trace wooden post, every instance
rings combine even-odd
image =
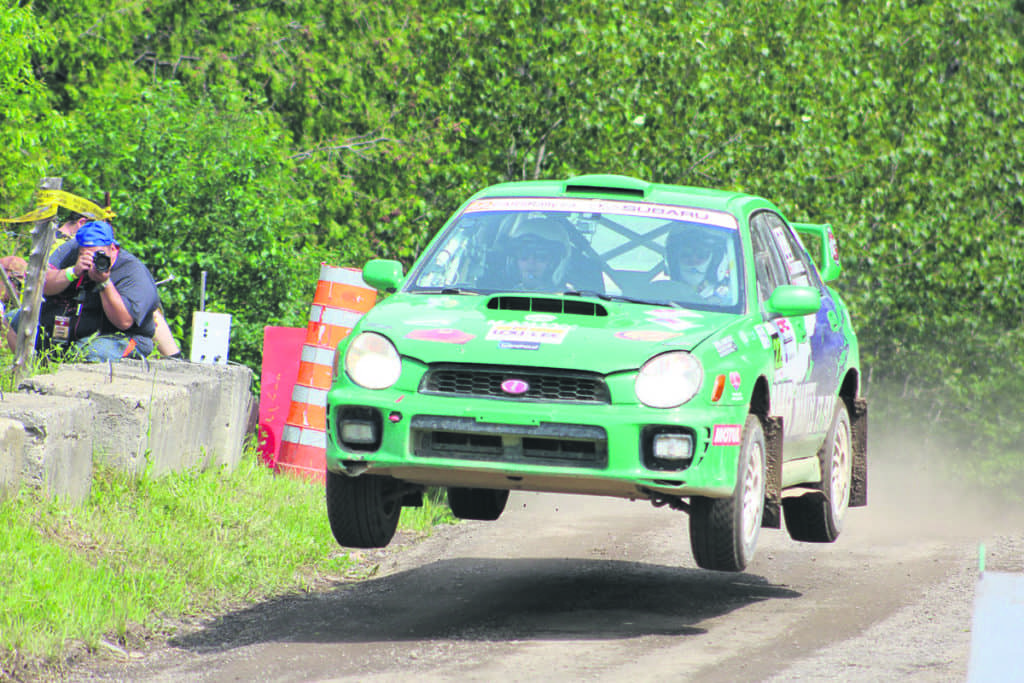
[[[56,216],[36,222],[32,231],[32,246],[29,258],[19,317],[19,326],[13,366],[14,386],[16,387],[27,375],[35,350],[35,343],[43,294],[43,286],[49,257],[58,220]],[[62,178],[44,178],[39,186],[41,190],[62,190]]]
[[[20,297],[18,293],[10,279],[7,271],[1,263],[0,265],[0,276],[2,276],[2,283],[8,299],[13,304],[20,305]]]

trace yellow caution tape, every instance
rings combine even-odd
[[[18,223],[35,222],[53,217],[61,207],[97,220],[106,220],[117,216],[109,207],[103,208],[88,200],[73,194],[59,190],[40,190],[37,207],[25,215],[15,218],[0,218],[1,223]]]

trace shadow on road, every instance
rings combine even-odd
[[[570,640],[619,639],[651,635],[689,636],[706,632],[695,624],[756,602],[801,597],[801,593],[768,582],[759,575],[729,574],[632,562],[574,559],[500,559],[454,558],[360,583],[310,594],[280,598],[225,615],[197,631],[171,640],[171,645],[196,652],[216,652],[266,642],[359,643],[373,642],[562,639]]]

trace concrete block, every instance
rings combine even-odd
[[[0,417],[20,424],[23,435],[20,481],[21,485],[42,489],[47,495],[77,504],[85,500],[91,489],[93,465],[93,410],[89,402],[60,396],[50,396],[8,392],[0,404]]]
[[[25,453],[25,433],[24,426],[20,422],[6,418],[0,418],[0,501],[9,498],[16,494],[20,487]]]
[[[137,421],[134,428],[147,436],[133,459],[137,465],[141,455],[143,464],[148,450],[155,474],[195,466],[225,465],[232,469],[240,462],[252,401],[251,389],[253,373],[245,366],[197,364],[164,360],[160,361],[123,361],[111,364],[69,364],[54,375],[37,377],[24,383],[22,387],[80,396],[80,385],[92,386],[90,398],[96,400],[95,392],[107,397],[105,417],[118,432],[131,421],[128,417],[134,410],[144,409],[146,420],[143,428]],[[98,445],[121,443],[120,439],[108,439],[98,438]],[[140,471],[124,461],[127,470]]]
[[[205,466],[205,457],[191,422],[189,398],[183,388],[126,376],[111,376],[66,365],[57,373],[37,376],[24,381],[19,388],[39,394],[74,398],[89,402],[92,406],[88,416],[93,433],[94,456],[97,463],[107,464],[135,475],[148,471],[154,475],[195,466]]]

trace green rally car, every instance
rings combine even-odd
[[[446,487],[451,511],[461,519],[495,520],[502,514],[510,490],[546,491],[642,499],[688,513],[692,554],[702,568],[741,572],[753,557],[760,527],[785,528],[798,541],[831,542],[839,535],[848,507],[866,504],[866,401],[861,398],[858,346],[847,309],[828,283],[841,273],[831,226],[789,223],[771,202],[748,194],[651,183],[623,176],[589,175],[562,180],[504,183],[480,191],[460,207],[405,276],[398,261],[372,260],[363,267],[364,282],[388,295],[364,316],[336,351],[333,385],[328,394],[327,509],[334,537],[344,547],[381,547],[391,542],[402,506],[419,505],[425,487]]]

